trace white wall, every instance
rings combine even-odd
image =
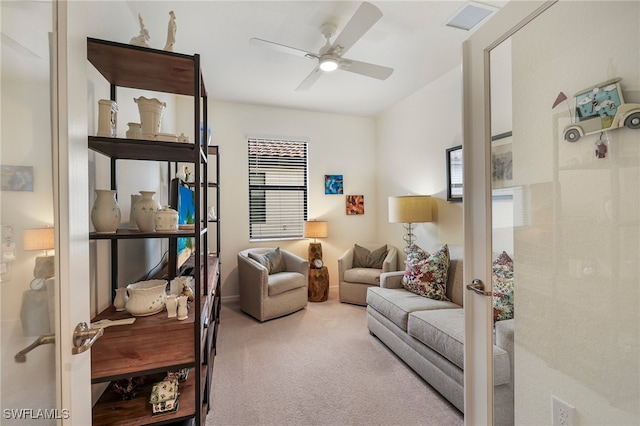
[[[462,215],[462,202],[447,202],[445,149],[462,144],[462,116],[461,93],[462,77],[460,68],[454,68],[440,78],[393,106],[376,118],[376,174],[378,197],[378,218],[379,238],[401,249],[405,246],[403,239],[404,231],[402,224],[388,224],[388,197],[409,194],[430,195],[434,198],[433,223],[416,224],[417,244],[428,250],[441,243],[446,243],[452,246],[461,246],[463,242]]]
[[[309,198],[308,213],[309,219],[328,220],[329,237],[321,240],[324,260],[329,269],[331,286],[337,286],[337,259],[344,251],[355,243],[379,242],[377,223],[379,219],[375,161],[375,124],[372,118],[355,117],[209,100],[209,120],[213,135],[213,144],[220,146],[221,160],[221,207],[218,215],[222,222],[222,248],[221,252],[222,294],[225,298],[237,296],[238,292],[236,255],[240,251],[251,246],[281,247],[306,258],[309,240],[250,242],[248,224],[248,194],[247,135],[258,135],[303,138],[309,140]],[[345,195],[324,195],[324,174],[343,174]],[[364,195],[365,215],[346,215],[345,200],[347,194]]]
[[[34,191],[0,191],[1,224],[13,227],[16,260],[6,264],[8,273],[3,275],[0,285],[2,320],[15,320],[19,318],[22,292],[29,289],[29,284],[32,279],[36,256],[44,254],[43,252],[24,251],[23,233],[24,229],[54,226],[51,151],[49,63],[48,32],[51,28],[51,7],[30,2],[17,7],[2,4],[2,79],[0,84],[2,101],[0,158],[2,165],[33,167]]]
[[[515,308],[516,316],[515,423],[519,425],[551,424],[551,395],[555,396],[576,407],[575,425],[636,425],[640,416],[640,310],[639,293],[640,261],[640,131],[623,128],[609,132],[609,152],[606,159],[595,159],[594,148],[599,135],[591,135],[571,144],[562,139],[562,128],[569,122],[565,103],[552,110],[551,105],[560,91],[566,92],[570,102],[577,91],[615,77],[622,77],[627,102],[640,102],[640,2],[559,2],[513,37],[514,125],[513,129],[514,181],[532,194],[532,207],[546,210],[546,219],[515,231]]]

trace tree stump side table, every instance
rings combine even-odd
[[[309,269],[308,296],[308,301],[313,302],[323,302],[328,300],[329,284],[328,267],[324,266],[318,269],[312,268]]]

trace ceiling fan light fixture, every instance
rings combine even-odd
[[[338,67],[338,63],[337,58],[336,58],[332,56],[328,56],[320,59],[320,64],[319,66],[322,71],[329,72],[335,71]]]

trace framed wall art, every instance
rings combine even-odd
[[[34,170],[32,166],[24,166],[0,165],[1,185],[1,191],[22,191],[33,192],[34,180],[33,174]]]
[[[507,132],[492,137],[491,146],[491,166],[492,188],[503,188],[512,186],[513,182],[513,174],[512,163],[513,159],[512,150],[512,132]]]
[[[364,195],[346,195],[346,215],[360,215],[364,214]]]
[[[324,178],[325,194],[344,194],[343,183],[343,175],[325,175]]]
[[[463,198],[463,154],[462,145],[460,145],[455,147],[446,149],[446,162],[447,184],[447,201],[461,202]]]

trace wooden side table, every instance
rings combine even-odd
[[[319,269],[311,268],[309,270],[308,295],[308,301],[313,302],[322,302],[328,300],[329,286],[329,276],[327,267],[325,266]]]

